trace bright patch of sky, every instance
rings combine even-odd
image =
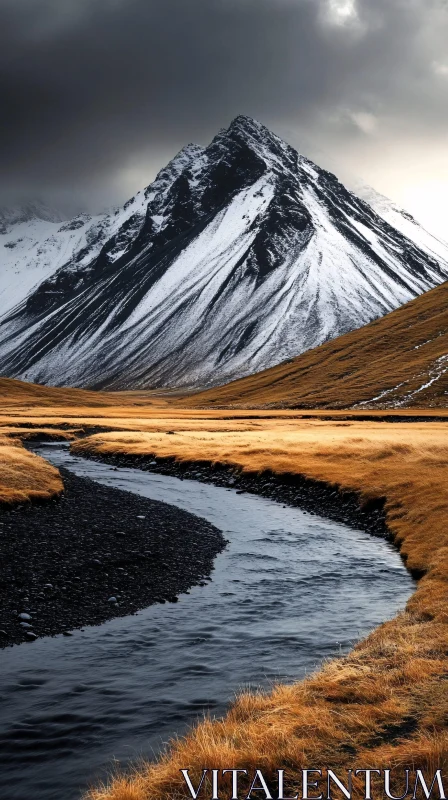
[[[355,0],[328,0],[327,8],[326,11],[329,21],[337,25],[344,25],[351,24],[358,20],[357,4]]]

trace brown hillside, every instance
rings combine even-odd
[[[361,408],[435,408],[448,406],[448,283],[445,283],[384,317],[275,367],[234,382],[177,401],[180,405],[199,406],[231,406],[251,407],[350,408],[362,403]]]
[[[73,388],[57,388],[30,383],[8,378],[0,377],[0,408],[5,410],[15,406],[22,408],[27,405],[34,407],[54,407],[63,406],[92,408],[96,407],[149,404],[155,401],[159,404],[161,400],[152,391],[145,392],[141,391],[131,392],[99,392]]]

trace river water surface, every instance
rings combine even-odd
[[[50,445],[40,448],[38,452],[58,466],[116,488],[172,504],[204,518],[223,531],[230,544],[216,560],[211,583],[180,596],[177,604],[155,605],[137,614],[76,632],[71,638],[58,636],[0,651],[1,676],[0,699],[0,800],[77,800],[86,786],[108,775],[116,759],[122,764],[156,753],[171,736],[182,732],[206,711],[219,716],[240,688],[268,688],[273,682],[298,680],[326,658],[348,650],[356,640],[403,608],[414,586],[395,549],[383,540],[264,498],[206,484],[129,469],[112,470],[109,466],[71,456],[66,447]]]

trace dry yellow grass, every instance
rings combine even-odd
[[[262,768],[267,777],[283,766],[289,771],[324,764],[333,768],[413,766],[425,770],[448,767],[448,689],[446,656],[448,647],[448,431],[444,423],[396,423],[303,421],[284,417],[244,419],[245,429],[226,420],[227,430],[215,430],[216,420],[195,417],[194,430],[186,430],[179,418],[175,436],[168,436],[160,421],[159,433],[117,432],[97,435],[75,443],[76,452],[136,453],[233,464],[251,472],[265,470],[298,473],[358,492],[362,501],[385,497],[388,524],[409,568],[424,575],[404,612],[372,633],[346,657],[333,661],[307,679],[291,686],[280,685],[267,695],[245,694],[239,698],[223,720],[202,722],[183,739],[174,743],[160,761],[141,768],[130,776],[118,776],[110,786],[92,790],[88,800],[164,800],[189,797],[178,770],[188,767],[198,780],[204,768]]]
[[[448,416],[448,408],[381,410],[327,410],[269,410],[257,409],[255,413],[249,410],[233,409],[201,409],[180,407],[176,397],[149,392],[97,393],[74,389],[62,389],[40,386],[0,377],[0,436],[20,426],[31,431],[40,428],[70,429],[77,432],[81,427],[87,432],[92,428],[102,428],[112,430],[131,430],[152,432],[174,428],[182,430],[200,430],[203,425],[216,430],[249,430],[258,420],[267,419],[297,420],[306,417],[317,418],[348,419],[386,417],[432,417]]]
[[[48,499],[62,492],[63,485],[58,471],[43,459],[25,450],[18,441],[14,441],[4,436],[0,436],[0,504],[10,504],[23,501]]]
[[[372,407],[393,407],[398,403],[406,407],[447,407],[448,401],[448,283],[445,283],[382,318],[275,367],[226,385],[179,400],[182,405],[199,406],[271,407],[328,408],[349,408],[362,402]]]
[[[155,432],[163,430],[214,430],[219,431],[248,430],[259,425],[261,420],[274,420],[295,421],[303,419],[331,419],[343,422],[348,420],[386,418],[400,418],[413,420],[446,417],[448,422],[448,409],[413,409],[393,411],[378,411],[308,410],[303,412],[295,410],[258,410],[254,411],[235,409],[228,410],[216,409],[210,410],[177,408],[170,405],[162,406],[107,406],[96,408],[81,406],[15,406],[0,413],[0,433],[6,434],[12,428],[19,426],[30,431],[39,428],[51,426],[60,429],[76,430],[82,428],[87,432],[91,429],[100,427],[106,430]]]

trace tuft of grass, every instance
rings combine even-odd
[[[48,499],[61,493],[64,488],[58,470],[43,459],[25,450],[21,445],[20,441],[12,440],[0,435],[0,504],[10,504],[27,501]]]

